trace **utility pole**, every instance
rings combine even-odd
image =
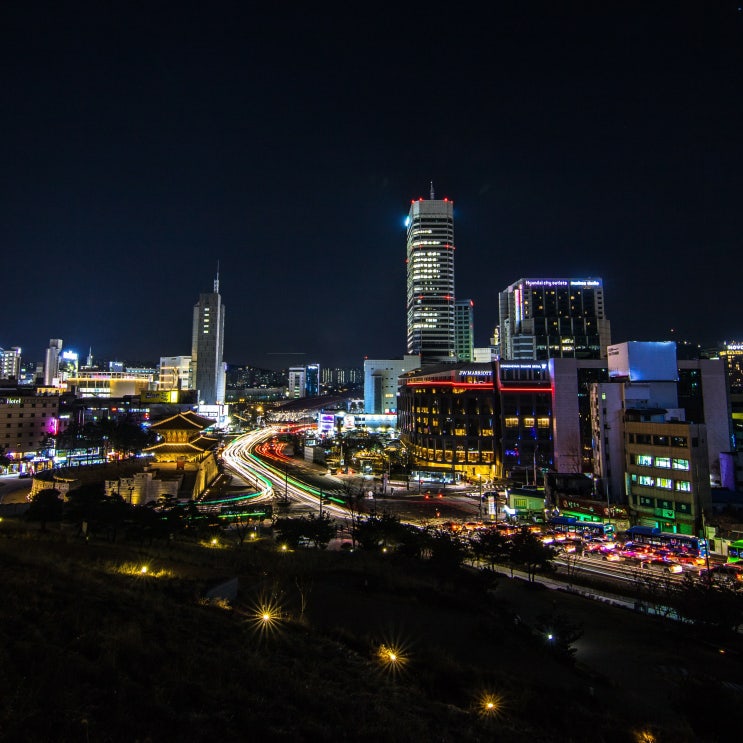
[[[704,511],[705,510],[701,509],[702,537],[705,541],[706,546],[705,548],[705,552],[706,574],[708,582],[711,582],[710,566],[709,555],[709,545],[707,544],[706,533],[706,527]]]

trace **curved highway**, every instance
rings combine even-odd
[[[261,488],[261,494],[255,499],[272,500],[286,499],[311,511],[323,512],[340,519],[350,518],[351,513],[340,498],[326,494],[320,489],[289,474],[287,463],[291,461],[272,443],[279,432],[278,427],[268,427],[243,434],[230,443],[225,449],[222,456],[225,466],[247,481]]]

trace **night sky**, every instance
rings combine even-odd
[[[0,6],[0,244],[2,251],[0,347],[21,346],[25,359],[39,359],[52,336],[82,355],[136,362],[190,353],[192,308],[200,292],[211,291],[219,260],[222,297],[227,309],[225,361],[278,368],[301,362],[360,367],[364,358],[400,357],[405,351],[405,218],[411,198],[427,197],[432,180],[438,197],[455,200],[456,296],[475,301],[475,345],[486,345],[497,321],[497,292],[520,277],[603,277],[613,341],[683,339],[706,345],[743,336],[743,11],[738,2],[514,2],[431,4],[350,4],[332,11],[325,5],[233,2],[44,2],[5,0]]]

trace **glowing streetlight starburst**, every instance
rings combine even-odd
[[[396,675],[403,670],[408,661],[408,657],[400,646],[384,643],[382,643],[377,650],[377,658],[382,668],[392,675]]]
[[[481,715],[489,717],[497,717],[504,709],[503,698],[499,695],[486,692],[481,695],[478,702],[477,709]]]
[[[263,638],[280,632],[283,616],[281,607],[277,601],[265,601],[259,600],[251,609],[248,615],[248,620],[253,631]]]

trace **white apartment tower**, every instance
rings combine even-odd
[[[448,199],[436,199],[432,184],[429,200],[420,199],[412,202],[406,222],[407,228],[407,355],[421,355],[421,364],[426,364],[456,361],[455,344],[455,295],[453,202]]]
[[[212,293],[201,293],[193,309],[192,349],[191,355],[192,373],[192,384],[198,392],[198,399],[201,404],[210,405],[223,404],[225,399],[226,374],[223,356],[225,310],[219,291],[219,271],[218,269]]]
[[[0,379],[6,380],[13,379],[17,381],[20,377],[21,355],[21,347],[12,347],[9,349],[4,349],[0,348]]]
[[[288,371],[288,387],[287,394],[290,399],[297,399],[307,397],[307,368],[303,366],[300,367],[290,367]]]

